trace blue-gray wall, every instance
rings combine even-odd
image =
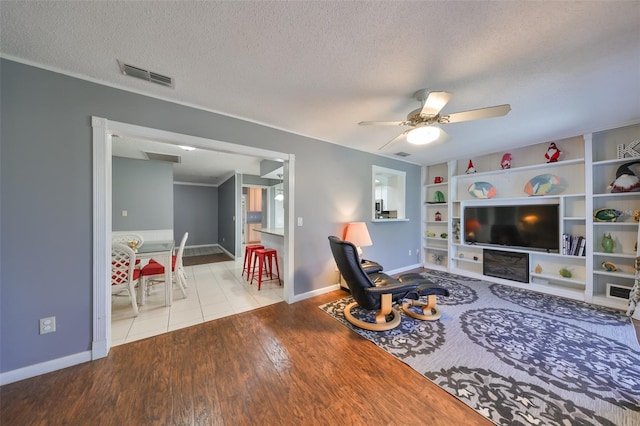
[[[187,242],[187,246],[192,246],[218,244],[218,211],[219,207],[218,196],[218,188],[211,186],[190,185],[182,184],[174,184],[174,236],[178,241],[185,232],[189,232],[189,237]]]
[[[338,277],[328,246],[327,235],[340,234],[346,221],[367,221],[374,245],[363,249],[366,257],[379,261],[389,270],[416,264],[416,258],[407,254],[420,246],[420,167],[396,160],[358,151],[249,122],[97,84],[1,58],[0,89],[0,189],[0,373],[91,350],[92,335],[92,139],[91,116],[216,140],[294,154],[296,159],[294,216],[303,218],[303,226],[296,227],[293,251],[294,293],[299,295],[334,284]],[[372,201],[371,166],[375,165],[407,171],[407,222],[370,223]],[[38,335],[38,318],[57,316],[57,332],[42,336]],[[221,210],[218,223],[219,239],[226,234],[234,215]],[[219,201],[222,206],[229,194],[224,185],[219,188]],[[238,187],[235,178],[230,186]]]
[[[239,255],[236,251],[235,225],[236,197],[237,179],[234,175],[218,187],[219,212],[218,221],[218,232],[219,238],[218,242],[222,247],[235,256]]]
[[[112,231],[154,230],[169,229],[174,229],[174,210],[173,173],[172,163],[157,161],[153,161],[116,157],[112,157]],[[122,216],[122,210],[127,210],[127,217]],[[181,234],[176,233],[173,237],[179,240]]]

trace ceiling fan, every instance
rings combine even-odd
[[[437,140],[444,141],[450,138],[438,125],[503,116],[511,110],[510,104],[506,104],[460,112],[448,114],[439,114],[451,97],[451,93],[440,91],[429,92],[428,89],[421,89],[413,95],[422,106],[410,112],[405,121],[364,121],[357,124],[362,125],[407,126],[412,127],[406,130],[379,148],[381,150],[400,139],[406,135],[409,143],[420,145],[430,143]]]

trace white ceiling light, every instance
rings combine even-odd
[[[407,141],[412,144],[421,145],[427,144],[432,142],[438,139],[440,135],[440,128],[433,126],[422,126],[411,130],[407,135]]]
[[[180,148],[186,151],[192,151],[196,149],[195,147],[180,145],[179,146]]]

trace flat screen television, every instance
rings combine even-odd
[[[525,205],[509,205],[465,206],[463,210],[463,230],[465,243],[494,246],[503,246],[523,249],[558,253],[560,245],[560,221],[558,204],[527,204]]]

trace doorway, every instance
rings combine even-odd
[[[107,356],[110,348],[111,334],[111,302],[110,275],[111,239],[111,139],[113,134],[124,135],[128,137],[153,140],[174,145],[187,145],[207,150],[227,152],[245,155],[262,157],[284,162],[284,172],[285,192],[294,185],[295,155],[181,134],[113,121],[98,117],[92,117],[93,141],[93,319],[92,360]],[[292,251],[294,234],[293,221],[294,194],[291,190],[285,204],[285,226],[283,274],[284,300],[288,303],[293,299],[293,255]],[[236,178],[235,218],[239,218],[241,211],[241,180]],[[240,256],[242,243],[240,226],[236,226],[236,256]]]

